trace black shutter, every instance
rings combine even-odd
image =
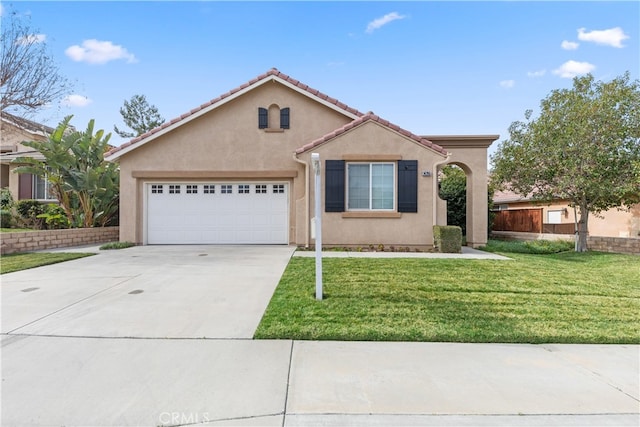
[[[402,160],[398,162],[398,187],[397,191],[398,195],[398,212],[417,212],[417,195],[418,173],[418,164],[417,160]]]
[[[289,129],[290,123],[290,108],[287,107],[280,110],[280,128],[283,129]]]
[[[259,129],[264,129],[268,128],[268,110],[265,108],[259,107],[258,111],[259,113],[258,118],[259,124],[258,122]]]
[[[325,212],[344,212],[345,208],[345,160],[326,160],[325,165]]]

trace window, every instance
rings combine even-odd
[[[212,184],[206,185],[207,184],[203,185],[203,193],[206,194],[215,194],[215,185],[210,185]]]
[[[354,178],[347,183],[348,178],[347,163],[343,160],[325,160],[325,212],[344,212],[348,205],[348,210],[376,210],[387,211],[392,210],[397,202],[397,213],[418,213],[418,160],[401,160],[396,163],[386,162],[375,163],[359,162],[349,163],[349,168]],[[345,194],[350,188],[350,197]]]
[[[395,167],[394,163],[349,163],[347,166],[347,210],[394,210]]]
[[[186,193],[189,194],[197,194],[198,192],[198,186],[196,185],[186,185]]]
[[[284,192],[284,185],[282,184],[275,184],[277,185],[273,185],[273,193],[276,194],[283,194]]]
[[[238,185],[238,193],[241,194],[249,194],[250,192],[250,185]]]
[[[55,197],[51,193],[51,184],[47,180],[47,179],[40,176],[34,175],[33,178],[33,199],[42,200],[55,200]]]
[[[232,194],[232,185],[221,185],[221,194]]]
[[[151,193],[154,194],[163,194],[163,185],[152,185],[151,188]]]
[[[267,192],[267,185],[256,185],[255,188],[255,193],[258,194],[266,194]]]
[[[258,107],[258,129],[290,129],[290,107],[280,109],[279,105],[273,104],[268,108]],[[275,122],[278,118],[279,116],[280,123]]]
[[[561,224],[562,222],[563,211],[561,210],[549,210],[547,213],[547,223],[550,224]]]
[[[169,194],[180,194],[180,185],[169,185]]]

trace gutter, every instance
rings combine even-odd
[[[309,190],[309,184],[310,180],[309,175],[309,164],[305,161],[298,158],[296,152],[293,153],[293,160],[305,166],[305,184],[304,188],[305,208],[305,248],[309,249],[310,243],[310,222],[309,213],[310,209]]]

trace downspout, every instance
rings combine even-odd
[[[309,184],[310,180],[309,175],[309,164],[306,162],[298,158],[296,152],[293,153],[293,158],[296,162],[304,165],[305,171],[305,185],[304,189],[305,205],[305,248],[309,248],[310,242],[310,234],[309,230],[310,224],[309,212],[310,208],[309,191]]]
[[[452,153],[447,152],[446,158],[433,164],[433,193],[434,197],[433,208],[433,225],[437,225],[438,221],[437,222],[438,201],[439,197],[438,180],[438,168],[439,166],[449,162]]]

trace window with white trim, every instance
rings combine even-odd
[[[250,185],[246,185],[243,184],[239,185],[238,186],[238,193],[241,194],[249,194],[250,192]]]
[[[385,210],[390,211],[394,210],[395,202],[395,163],[347,163],[347,210],[363,211],[372,210]]]
[[[206,184],[204,185],[203,186],[203,193],[206,194],[215,194],[215,185],[210,184]]]
[[[267,192],[267,185],[261,184],[257,185],[255,185],[255,193],[258,194],[266,194]]]
[[[180,185],[169,185],[169,194],[180,194]]]
[[[196,185],[186,185],[186,193],[189,194],[197,194],[198,192],[198,186]]]
[[[221,194],[232,194],[232,185],[221,185]]]
[[[45,178],[34,174],[32,183],[33,189],[32,188],[33,199],[42,200],[56,200],[52,193],[52,187],[50,182]]]
[[[284,192],[284,184],[276,184],[274,185],[273,186],[273,193],[276,194],[283,194]]]
[[[163,194],[163,185],[152,185],[151,188],[151,193],[154,194]]]

